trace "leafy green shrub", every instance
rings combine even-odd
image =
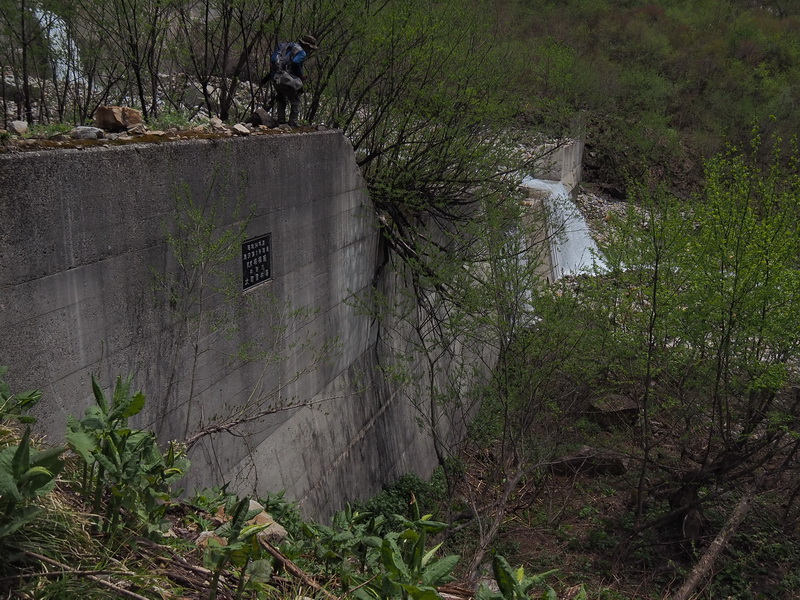
[[[94,514],[100,514],[105,500],[104,530],[111,534],[121,526],[120,519],[123,508],[130,524],[138,522],[151,533],[160,531],[167,504],[172,496],[171,485],[184,475],[190,464],[182,447],[174,443],[170,444],[164,455],[159,448],[152,431],[129,429],[127,419],[141,411],[145,403],[145,396],[140,392],[132,394],[130,389],[131,379],[118,378],[110,403],[94,376],[92,384],[96,405],[88,407],[82,420],[68,417],[67,441],[70,447],[83,461],[83,472],[81,486],[84,497],[92,502]]]
[[[552,570],[544,573],[527,576],[523,567],[513,569],[504,557],[496,554],[493,558],[492,564],[494,577],[499,587],[499,592],[492,591],[485,585],[481,586],[475,596],[476,600],[528,600],[530,592],[535,586],[543,586],[545,590],[543,598],[555,600],[557,596],[552,587],[544,583],[545,578],[557,570]],[[579,600],[586,600],[586,592],[582,590],[574,599]]]
[[[344,510],[335,514],[329,527],[324,525],[311,522],[302,522],[302,551],[305,555],[310,550],[315,557],[315,562],[322,567],[326,574],[336,577],[347,584],[359,585],[364,582],[360,575],[374,569],[378,562],[386,518],[381,515],[374,516],[354,510],[349,506]]]
[[[57,475],[62,470],[63,466],[60,456],[67,448],[58,447],[40,451],[32,446],[30,425],[35,419],[24,413],[41,398],[41,392],[30,391],[19,394],[12,394],[4,379],[7,367],[0,367],[0,541],[31,521],[42,510],[36,504],[36,500],[53,489]],[[15,430],[11,425],[13,421],[26,424],[23,435],[17,443]]]
[[[261,504],[265,507],[265,511],[269,513],[272,517],[284,527],[290,535],[297,536],[302,534],[303,521],[296,503],[290,501],[285,498],[285,492],[279,492],[270,494],[260,499]]]
[[[59,457],[67,448],[61,447],[40,451],[33,448],[30,439],[30,427],[27,426],[19,444],[7,446],[0,451],[0,540],[12,533],[33,519],[40,510],[34,503],[37,498],[50,492],[54,487],[57,474],[61,471],[63,464]]]
[[[427,548],[428,536],[440,533],[447,527],[446,523],[434,521],[431,514],[420,516],[418,504],[412,506],[413,515],[410,520],[395,514],[395,521],[400,525],[381,537],[377,534],[383,530],[384,516],[372,516],[348,509],[337,514],[330,528],[316,524],[307,524],[307,538],[313,545],[316,557],[327,564],[328,573],[341,583],[343,590],[359,600],[398,599],[412,598],[421,600],[438,598],[436,587],[454,579],[450,575],[460,558],[456,555],[436,556],[442,544]]]
[[[429,550],[426,548],[427,535],[439,533],[446,528],[447,524],[430,520],[431,515],[417,516],[417,520],[404,522],[404,531],[389,533],[384,538],[380,549],[381,565],[386,571],[380,583],[380,594],[360,595],[356,591],[355,596],[365,600],[376,597],[385,598],[404,598],[408,596],[415,599],[438,598],[436,587],[453,580],[450,574],[459,560],[459,556],[453,554],[436,559],[436,552],[441,548],[441,543]]]
[[[365,502],[354,504],[359,511],[381,516],[396,524],[395,516],[400,515],[406,518],[411,518],[416,510],[422,513],[436,511],[439,502],[446,497],[446,486],[442,469],[437,469],[434,474],[429,484],[414,474],[409,473],[402,476],[392,485],[386,487],[383,491]]]
[[[240,499],[232,497],[226,504],[224,512],[232,517],[215,531],[224,544],[211,537],[204,553],[204,561],[212,570],[211,587],[208,600],[215,600],[219,589],[219,581],[224,568],[229,564],[236,568],[239,573],[239,582],[236,593],[236,599],[241,598],[247,582],[268,580],[272,570],[270,561],[262,557],[262,550],[257,538],[257,534],[267,528],[269,524],[247,523],[254,517],[261,512],[261,508],[249,511],[250,499],[246,497]]]
[[[27,424],[35,422],[35,418],[26,414],[27,410],[37,403],[40,399],[42,394],[39,390],[35,390],[12,394],[9,387],[5,381],[5,375],[8,371],[8,367],[0,366],[0,424],[4,425],[10,421],[16,421],[20,423]],[[6,440],[5,429],[0,432],[0,446],[5,445]]]
[[[151,120],[149,124],[151,128],[164,130],[174,128],[184,129],[189,127],[191,123],[185,112],[175,111],[166,111],[159,114],[157,118]]]
[[[587,540],[589,548],[601,550],[610,550],[617,546],[618,542],[607,530],[597,527],[599,528],[592,528],[588,533]]]

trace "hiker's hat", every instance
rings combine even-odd
[[[306,34],[301,37],[299,41],[300,44],[314,50],[318,49],[317,41],[316,38],[310,35]]]

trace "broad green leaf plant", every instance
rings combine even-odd
[[[57,476],[64,466],[60,456],[67,448],[58,447],[40,451],[32,446],[30,424],[36,419],[23,413],[41,399],[41,392],[35,390],[13,395],[4,379],[7,367],[0,367],[0,546],[4,539],[34,519],[41,509],[36,503],[38,499],[53,490]],[[11,426],[12,420],[26,425],[21,439],[17,442],[14,430]]]
[[[263,552],[256,535],[267,528],[270,524],[258,524],[249,522],[263,509],[249,510],[250,502],[249,497],[229,499],[225,507],[226,511],[232,518],[217,529],[216,534],[223,543],[212,537],[204,553],[204,561],[208,567],[212,569],[212,578],[208,600],[213,600],[217,597],[222,573],[226,566],[231,565],[239,572],[239,582],[236,592],[237,600],[242,597],[246,584],[267,581],[272,571],[271,562],[261,556]]]
[[[131,376],[123,380],[118,376],[112,397],[108,398],[94,376],[92,384],[96,404],[87,408],[83,419],[68,418],[67,441],[70,447],[83,461],[81,488],[85,498],[92,503],[94,514],[104,514],[103,529],[106,533],[112,533],[120,529],[122,510],[130,524],[139,523],[151,533],[159,531],[169,500],[172,496],[171,485],[183,476],[190,465],[182,448],[173,442],[163,455],[152,431],[132,429],[128,427],[128,419],[141,411],[145,403],[145,397],[141,392],[131,393]]]
[[[545,591],[538,597],[546,600],[557,600],[557,594],[552,587],[544,583],[546,577],[556,572],[555,570],[533,575],[526,575],[523,566],[513,569],[505,558],[499,555],[494,555],[492,564],[494,576],[500,592],[491,591],[485,584],[481,586],[475,596],[476,600],[523,600],[531,598],[532,589],[536,586],[543,586]],[[582,587],[574,600],[586,600],[587,596],[585,591]]]

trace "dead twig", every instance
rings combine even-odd
[[[76,570],[64,570],[40,572],[21,573],[16,575],[4,577],[0,578],[0,583],[22,579],[39,578],[53,578],[70,575],[82,577],[93,575],[113,575],[130,576],[134,574],[130,572],[124,572],[109,570]]]
[[[332,594],[326,590],[275,547],[265,540],[262,539],[258,540],[264,549],[284,566],[289,573],[296,577],[304,584],[312,588],[316,591],[323,594],[329,600],[338,600],[338,597]]]
[[[703,579],[712,569],[715,562],[748,513],[759,492],[764,476],[763,474],[741,498],[736,506],[729,516],[727,521],[711,544],[704,552],[679,590],[673,595],[668,597],[668,600],[688,600]]]
[[[102,579],[92,574],[87,574],[85,577],[102,586],[112,590],[121,595],[134,600],[150,600],[149,598],[132,592],[110,582]],[[32,558],[59,568],[65,571],[71,571],[69,566],[39,554],[29,551],[25,551],[24,554]],[[72,571],[76,574],[81,574],[81,571]],[[126,574],[124,573],[116,573],[119,574]]]

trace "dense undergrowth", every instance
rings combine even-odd
[[[496,580],[497,588],[466,586],[460,553],[477,543],[463,489],[450,494],[443,470],[438,469],[429,483],[408,474],[374,497],[336,514],[328,525],[303,519],[295,506],[278,493],[261,499],[259,506],[220,487],[178,500],[179,489],[172,486],[190,466],[176,445],[161,453],[149,432],[128,428],[126,420],[141,409],[145,397],[130,392],[130,381],[118,380],[110,398],[95,381],[95,403],[81,421],[70,419],[69,447],[48,448],[31,437],[28,410],[39,398],[39,392],[12,393],[0,379],[0,549],[0,588],[8,598],[284,598],[304,596],[322,598],[438,598],[440,594],[484,600],[535,598],[604,599],[659,598],[685,576],[706,541],[687,542],[663,529],[646,532],[624,564],[616,562],[618,549],[628,543],[635,519],[634,482],[629,475],[596,474],[589,471],[531,476],[521,481],[484,570],[484,578]],[[767,494],[760,498],[748,524],[740,529],[702,598],[792,598],[800,588],[800,545],[780,518],[782,497]],[[460,472],[462,485],[481,485],[493,459],[477,445],[448,470]],[[583,443],[620,447],[619,433],[583,420],[576,429]],[[706,515],[703,537],[722,525],[733,497]],[[651,501],[646,509],[651,516],[668,513],[667,499]],[[266,536],[275,520],[287,530],[284,538]],[[258,518],[265,510],[271,518]]]
[[[443,551],[442,535],[450,526],[422,510],[437,510],[443,498],[441,479],[428,484],[411,475],[358,509],[350,508],[336,514],[329,526],[302,519],[296,508],[279,494],[262,499],[263,505],[220,489],[206,490],[181,501],[174,485],[190,466],[180,446],[172,444],[162,453],[151,432],[128,427],[127,421],[144,407],[145,396],[131,391],[130,380],[118,379],[110,397],[93,379],[95,403],[87,409],[83,419],[70,418],[66,447],[46,448],[31,437],[28,410],[41,396],[40,392],[11,393],[0,371],[0,546],[4,560],[0,564],[0,588],[6,597],[23,598],[278,598],[304,596],[327,598],[439,598],[437,588],[455,580],[459,556]],[[529,576],[497,554],[492,566],[499,587],[494,591],[483,585],[474,596],[484,600],[524,598],[534,588],[553,598],[555,593],[541,575]],[[286,531],[273,537],[277,521]],[[454,592],[472,595],[472,591],[453,587]]]

